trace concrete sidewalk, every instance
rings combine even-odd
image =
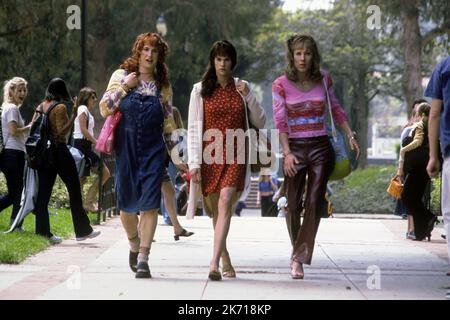
[[[259,212],[246,210],[241,217],[233,217],[228,242],[228,246],[238,277],[213,283],[207,279],[209,262],[211,257],[213,232],[210,218],[196,216],[194,220],[179,219],[185,228],[196,233],[191,237],[175,242],[173,238],[173,228],[165,225],[160,217],[150,258],[152,279],[135,279],[128,266],[128,244],[119,219],[115,217],[98,227],[103,233],[100,237],[80,243],[72,239],[64,242],[28,259],[20,265],[0,265],[0,299],[96,299],[217,300],[344,299],[444,299],[450,286],[450,278],[445,275],[449,268],[445,242],[440,236],[440,229],[434,229],[431,242],[417,242],[403,239],[407,222],[397,219],[350,219],[337,214],[335,218],[322,220],[317,239],[312,265],[305,267],[305,280],[292,280],[289,275],[290,244],[284,219],[257,217]]]

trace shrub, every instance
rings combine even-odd
[[[331,199],[334,208],[334,212],[339,213],[394,213],[396,201],[386,191],[392,177],[396,171],[396,166],[381,167],[377,166],[368,168],[363,170],[358,169],[345,179],[337,181],[329,182],[333,192]],[[431,189],[431,201],[430,208],[436,214],[440,212],[440,190],[439,179],[433,179]]]
[[[67,189],[62,181],[58,176],[55,183],[49,205],[50,207],[59,209],[70,208],[70,203],[68,195]],[[7,189],[6,180],[3,174],[0,174],[0,194],[4,194],[7,193]],[[86,194],[93,181],[94,176],[92,175],[88,177],[88,178],[84,186],[84,190],[83,195]]]
[[[387,167],[372,167],[362,170],[358,169],[345,179],[337,181],[329,182],[333,192],[331,198],[335,213],[390,213],[394,212],[395,206],[395,201],[386,191],[388,185],[392,176],[397,171],[394,166]]]

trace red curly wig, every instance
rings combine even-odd
[[[165,63],[165,60],[169,52],[169,46],[158,33],[144,33],[139,35],[138,35],[136,39],[132,49],[132,53],[131,57],[127,58],[120,66],[121,69],[125,69],[129,73],[134,72],[138,72],[139,68],[139,58],[142,50],[145,44],[148,44],[154,47],[158,50],[158,59],[154,73],[157,88],[160,90],[164,87],[170,86],[169,79],[169,72],[167,67]]]

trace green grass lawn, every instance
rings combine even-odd
[[[31,213],[26,217],[23,226],[26,232],[22,233],[14,232],[6,234],[2,233],[9,229],[10,218],[12,207],[0,212],[0,263],[17,264],[23,261],[28,257],[45,249],[51,245],[46,238],[35,234],[35,216]],[[66,239],[72,237],[74,234],[70,210],[62,209],[55,209],[51,208],[50,212],[55,214],[50,214],[50,224],[52,233]],[[92,225],[96,224],[97,218],[97,214],[88,214]]]

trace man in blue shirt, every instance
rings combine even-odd
[[[441,196],[442,206],[442,210],[445,226],[449,258],[450,256],[450,242],[449,238],[450,234],[450,56],[438,64],[434,70],[424,95],[432,98],[429,120],[429,133],[430,157],[427,168],[428,173],[430,177],[434,177],[438,174],[441,165],[438,152],[438,141],[440,141],[443,160],[442,173],[442,191]],[[450,277],[450,271],[446,274]]]

